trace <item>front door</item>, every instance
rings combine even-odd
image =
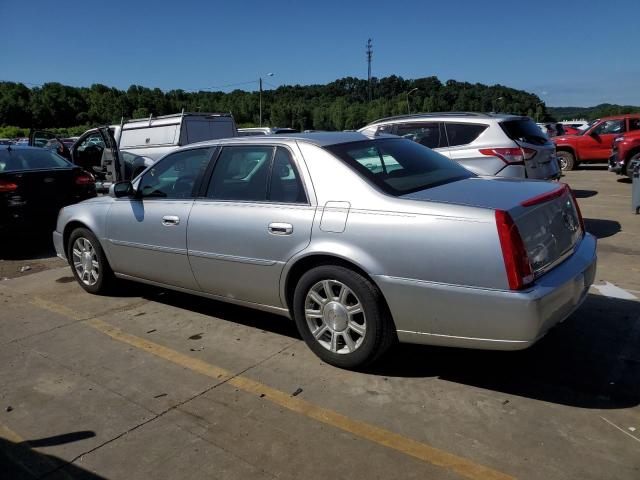
[[[197,290],[198,286],[192,274],[187,255],[186,240],[189,217],[193,204],[193,199],[212,154],[211,147],[179,151],[169,155],[148,170],[138,182],[135,197],[116,199],[108,214],[106,234],[111,263],[114,271],[147,280],[189,289]]]
[[[215,295],[271,306],[283,306],[279,294],[280,278],[284,265],[291,257],[309,244],[315,209],[310,203],[292,153],[287,147],[267,145],[227,146],[222,148],[216,161],[210,181],[203,196],[195,201],[189,220],[188,233],[188,249],[190,262],[195,276],[202,290]]]
[[[579,149],[580,153],[580,160],[604,160],[609,158],[614,138],[626,131],[624,118],[615,120],[605,120],[594,126],[591,130],[580,136],[580,145]]]

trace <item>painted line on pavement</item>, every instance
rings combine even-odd
[[[96,318],[92,318],[81,322],[107,335],[115,340],[122,342],[193,371],[217,380],[224,380],[240,390],[257,395],[264,399],[287,409],[372,442],[453,472],[461,476],[474,480],[512,480],[516,478],[509,475],[396,433],[349,417],[329,409],[324,408],[246,377],[238,376],[227,370],[179,352],[167,347],[126,332],[115,326]],[[49,301],[42,301],[36,297],[32,302],[34,306],[60,313],[67,310],[72,318],[80,315],[67,308]]]

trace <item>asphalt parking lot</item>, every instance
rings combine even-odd
[[[296,478],[563,479],[640,479],[640,216],[631,214],[629,185],[599,166],[571,172],[564,179],[577,193],[587,229],[599,237],[599,262],[595,285],[583,306],[530,350],[518,352],[492,352],[400,345],[366,372],[349,372],[325,365],[311,353],[299,337],[292,322],[266,313],[150,287],[124,284],[116,297],[89,296],[75,282],[68,267],[53,257],[47,241],[27,254],[3,254],[0,292],[0,478],[136,479],[141,478]],[[21,266],[34,264],[34,268],[20,272]]]

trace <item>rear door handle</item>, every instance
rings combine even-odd
[[[288,235],[292,234],[293,230],[293,225],[286,223],[279,223],[275,222],[269,224],[268,229],[269,233],[276,235]]]
[[[162,217],[162,224],[165,226],[174,226],[179,224],[181,219],[177,216],[171,215],[167,215]]]

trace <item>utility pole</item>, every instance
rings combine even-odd
[[[366,45],[366,53],[368,68],[368,100],[370,103],[372,99],[371,80],[371,68],[372,52],[373,54],[372,47],[372,40],[369,38]]]
[[[418,88],[416,87],[406,93],[406,97],[408,113],[410,116],[411,112],[409,100],[409,95],[414,92],[418,90]]]
[[[262,89],[263,91],[262,82],[262,77],[260,77],[259,80],[259,126],[262,127]]]
[[[262,127],[262,100],[263,84],[262,75],[259,79],[259,126]],[[266,76],[273,77],[275,73],[267,73]]]

